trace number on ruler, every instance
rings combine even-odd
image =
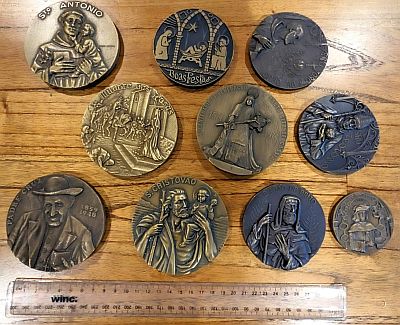
[[[12,304],[10,310],[12,315],[83,315],[87,314],[98,315],[113,314],[162,316],[163,315],[183,315],[197,317],[213,317],[217,316],[245,318],[249,317],[259,319],[263,317],[290,318],[336,318],[343,317],[345,305],[345,289],[341,286],[325,286],[327,290],[335,292],[333,300],[325,299],[321,286],[308,286],[236,284],[188,283],[154,283],[103,281],[90,281],[86,283],[74,281],[52,280],[43,281],[33,280],[15,281]],[[71,292],[79,294],[79,303],[69,304],[48,304],[48,293],[57,293],[57,290],[60,295]],[[160,297],[167,296],[173,304],[159,301]],[[203,303],[197,304],[196,299],[199,295],[205,298]],[[297,308],[292,306],[300,306],[306,299],[307,309]],[[100,304],[92,303],[94,295]],[[144,298],[142,304],[129,302],[137,302]],[[273,299],[264,299],[272,295]],[[291,302],[290,307],[286,302]],[[31,297],[28,302],[27,297]]]

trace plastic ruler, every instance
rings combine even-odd
[[[321,284],[270,284],[167,282],[100,281],[86,280],[24,279],[15,280],[9,284],[7,300],[7,316],[53,316],[57,317],[80,316],[138,316],[161,317],[209,317],[251,319],[344,319],[346,311],[346,288],[340,284],[327,285]]]

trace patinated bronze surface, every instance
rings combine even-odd
[[[145,192],[138,204],[133,217],[133,239],[139,253],[148,264],[159,271],[174,275],[188,274],[213,261],[222,248],[227,237],[228,229],[228,215],[222,199],[212,188],[202,181],[189,177],[184,176],[169,178],[156,183]]]
[[[251,251],[265,264],[285,270],[292,270],[307,264],[321,246],[325,233],[325,218],[321,206],[313,195],[299,185],[288,183],[281,183],[268,186],[256,194],[250,201],[246,207],[243,218],[243,232],[244,238]]]
[[[347,174],[352,173],[364,167],[371,160],[378,148],[379,140],[379,130],[377,122],[373,114],[368,107],[358,100],[349,96],[338,94],[323,97],[319,99],[306,108],[302,115],[298,124],[298,136],[301,149],[306,158],[315,166],[323,171],[335,174]]]
[[[65,270],[83,261],[91,255],[100,242],[105,229],[105,212],[100,197],[86,182],[73,176],[64,174],[52,174],[35,179],[24,187],[17,195],[13,201],[7,215],[7,226],[8,243],[16,257],[23,263],[34,269],[50,272]]]
[[[157,62],[165,76],[172,81],[180,85],[190,87],[200,87],[210,85],[222,77],[227,70],[233,57],[234,48],[231,34],[228,28],[221,19],[212,13],[199,9],[183,9],[169,16],[160,26],[156,33],[154,40],[154,54]]]
[[[364,191],[362,192],[355,192],[348,195],[339,201],[334,210],[333,215],[333,230],[336,238],[343,247],[354,252],[362,254],[371,254],[384,247],[391,237],[393,229],[393,219],[390,210],[383,200],[369,192]]]
[[[197,140],[204,154],[211,163],[222,170],[239,175],[249,175],[258,173],[273,163],[281,154],[285,146],[287,135],[287,122],[286,117],[280,105],[273,96],[257,86],[248,84],[240,84],[223,87],[212,95],[203,106],[199,112],[197,119]]]
[[[288,90],[302,88],[307,86],[313,82],[322,72],[325,67],[328,57],[328,47],[325,36],[317,24],[310,19],[297,13],[286,12],[274,14],[264,19],[256,29],[253,34],[249,44],[249,52],[252,65],[258,75],[268,84],[275,87]]]
[[[84,145],[90,157],[102,168],[113,175],[123,177],[138,176],[154,170],[167,160],[173,149],[177,140],[178,128],[176,113],[166,98],[153,88],[141,83],[125,83],[106,88],[91,102],[84,115],[82,125],[81,137]]]
[[[111,19],[100,9],[93,4],[82,1],[62,1],[46,7],[36,15],[27,33],[25,43],[25,53],[26,59],[33,72],[50,85],[63,88],[79,88],[91,84],[111,71],[115,64],[119,53],[119,39],[117,31]]]

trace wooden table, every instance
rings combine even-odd
[[[7,283],[18,277],[160,281],[271,282],[298,283],[344,283],[348,291],[347,323],[363,324],[400,323],[400,204],[399,195],[400,145],[396,135],[399,129],[400,81],[400,4],[398,0],[304,1],[227,0],[223,1],[164,1],[96,0],[96,5],[108,13],[120,31],[124,46],[118,66],[109,77],[95,87],[84,90],[51,89],[30,71],[24,57],[24,37],[33,15],[48,5],[50,1],[24,0],[2,0],[0,18],[0,105],[1,109],[0,122],[0,225],[0,323],[16,322],[3,317]],[[300,184],[315,195],[323,207],[327,220],[335,203],[345,195],[355,190],[368,190],[378,195],[389,205],[395,220],[394,233],[386,248],[371,256],[359,256],[346,251],[336,242],[328,225],[321,250],[306,267],[290,272],[271,270],[254,257],[245,244],[241,230],[241,218],[246,202],[258,191],[269,184],[282,181]],[[55,172],[66,172],[80,177],[94,186],[103,198],[108,210],[107,230],[99,248],[88,260],[71,270],[57,274],[48,274],[28,268],[14,257],[7,244],[5,222],[9,205],[21,187],[39,176]],[[150,185],[171,175],[189,175],[206,181],[220,193],[228,209],[230,220],[230,235],[223,250],[212,264],[189,276],[176,278],[162,274],[148,267],[133,246],[131,232],[131,217],[139,198]],[[101,170],[90,160],[81,143],[80,134],[82,115],[94,95],[109,85],[130,81],[143,82],[156,88],[170,100],[179,118],[179,140],[171,157],[165,165],[148,175],[130,180],[118,179]],[[224,85],[244,82],[257,84],[273,94],[283,107],[289,121],[289,136],[283,154],[271,167],[254,177],[240,178],[222,173],[205,160],[197,144],[195,126],[197,112],[208,96]],[[378,152],[367,167],[352,175],[336,176],[322,173],[307,163],[296,143],[294,133],[295,123],[306,106],[319,97],[336,92],[352,95],[369,105],[380,125],[381,141]],[[224,77],[213,86],[193,91],[175,86],[163,76],[152,55],[153,35],[163,19],[173,12],[187,7],[199,7],[214,12],[228,24],[235,41],[235,56],[230,68]],[[329,42],[329,59],[325,71],[312,85],[299,91],[285,92],[267,87],[252,71],[246,49],[247,41],[260,20],[272,12],[294,11],[312,18],[323,30]],[[158,323],[160,319],[101,319],[96,322],[114,324],[140,322]],[[162,323],[207,323],[211,320],[163,319]],[[54,318],[45,321],[64,322],[71,321]],[[75,323],[87,323],[87,319],[74,319]]]

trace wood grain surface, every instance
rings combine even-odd
[[[123,49],[117,67],[104,81],[89,89],[72,91],[50,88],[30,71],[24,56],[24,38],[31,19],[51,2],[42,0],[0,0],[0,9],[0,292],[0,323],[18,323],[19,319],[9,319],[4,316],[7,284],[17,277],[159,281],[321,283],[343,283],[347,286],[348,300],[346,324],[400,324],[400,202],[399,198],[400,144],[398,137],[400,93],[400,4],[399,0],[303,1],[260,0],[166,1],[97,0],[93,2],[113,19],[123,39]],[[386,248],[371,256],[361,256],[347,252],[335,241],[328,222],[324,241],[320,251],[305,267],[289,272],[274,270],[263,265],[246,247],[241,231],[241,219],[246,202],[258,191],[269,184],[282,181],[299,183],[316,196],[322,206],[328,221],[332,208],[344,195],[357,190],[368,190],[380,196],[391,209],[395,224],[393,236]],[[70,270],[57,274],[49,274],[31,269],[19,262],[8,247],[5,223],[9,206],[18,191],[32,179],[54,172],[66,172],[80,177],[94,186],[103,198],[108,211],[107,229],[101,245],[88,260]],[[177,278],[161,274],[146,265],[133,246],[131,231],[131,217],[139,198],[151,184],[173,175],[189,175],[205,181],[215,188],[222,197],[228,209],[230,233],[225,246],[214,262],[191,275]],[[179,141],[169,161],[151,174],[129,180],[118,179],[103,171],[92,162],[84,150],[80,138],[81,119],[87,106],[96,93],[110,85],[130,81],[142,82],[157,88],[174,105],[179,121]],[[212,93],[224,85],[244,82],[257,84],[273,94],[283,107],[288,119],[289,135],[283,154],[271,167],[254,177],[244,178],[226,174],[216,169],[203,156],[196,141],[195,122],[199,108]],[[349,176],[334,176],[320,172],[306,161],[299,150],[294,135],[295,124],[303,109],[317,98],[336,92],[353,95],[369,106],[379,123],[381,139],[378,151],[367,167]],[[173,84],[163,76],[152,54],[153,36],[162,20],[175,11],[190,7],[199,7],[215,13],[229,26],[235,42],[235,55],[227,74],[213,86],[197,90],[188,90]],[[269,88],[253,73],[247,53],[247,41],[258,23],[272,12],[295,11],[313,19],[324,31],[329,43],[329,59],[325,71],[312,85],[302,90],[287,92]],[[223,322],[229,324],[240,323],[232,320],[99,318],[91,319],[90,323],[114,324],[144,322],[169,324]],[[88,323],[88,319],[45,318],[26,322],[67,323]]]

